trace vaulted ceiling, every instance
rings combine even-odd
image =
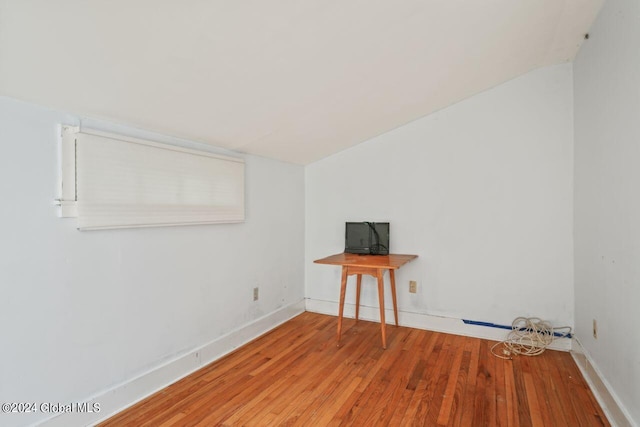
[[[573,59],[604,0],[237,0],[0,0],[0,94],[77,114],[299,164],[307,164],[354,145],[534,69]]]

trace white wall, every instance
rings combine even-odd
[[[510,324],[516,316],[539,316],[559,325],[573,325],[572,191],[573,123],[572,110],[572,69],[570,63],[537,70],[347,150],[306,166],[306,297],[314,301],[339,301],[340,268],[313,264],[313,260],[342,251],[344,247],[344,221],[390,221],[392,252],[419,254],[419,259],[401,269],[397,275],[400,311]],[[377,307],[377,293],[372,285],[363,288],[362,305]],[[418,294],[408,294],[408,280],[418,280]],[[347,302],[354,303],[355,285],[348,288]]]
[[[76,220],[58,218],[53,203],[56,193],[57,164],[56,125],[62,122],[77,125],[78,118],[0,97],[0,191],[3,197],[0,212],[0,324],[3,330],[0,357],[0,401],[69,403],[80,401],[145,372],[170,359],[222,336],[282,307],[303,300],[304,236],[304,173],[302,167],[246,155],[246,223],[238,224],[80,232],[75,229]],[[83,121],[83,125],[194,147],[195,144],[102,123]],[[28,415],[0,414],[0,425],[22,425],[49,415],[40,413]],[[260,286],[260,301],[252,302],[252,287]]]
[[[640,336],[637,311],[640,300],[640,25],[640,3],[636,0],[608,0],[590,31],[590,37],[579,53],[574,63],[575,117],[575,270],[576,334],[612,392],[627,410],[636,424],[640,426]],[[592,320],[597,319],[599,332],[596,340],[592,335]]]

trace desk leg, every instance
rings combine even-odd
[[[384,294],[383,269],[378,269],[377,272],[378,290],[380,310],[380,320],[381,326],[382,344],[384,349],[386,349],[386,334],[385,315]]]
[[[398,313],[397,306],[396,289],[395,278],[395,274],[393,269],[389,270],[392,295],[394,312],[395,322],[396,326],[398,326]]]
[[[339,345],[341,338],[342,323],[343,317],[345,297],[346,292],[347,276],[348,267],[343,266],[342,271],[342,276],[340,298],[339,313],[338,320],[337,337],[338,345]]]
[[[361,288],[362,274],[357,274],[357,278],[356,299],[356,307],[355,316],[356,322],[359,318],[359,308],[360,302]]]

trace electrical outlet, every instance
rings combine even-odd
[[[596,319],[593,319],[593,335],[594,339],[596,339],[598,338],[597,323]]]
[[[409,292],[412,293],[417,293],[417,281],[412,280],[412,281],[409,282]]]
[[[259,298],[259,289],[260,288],[256,287],[254,288],[253,289],[253,301],[257,301]]]

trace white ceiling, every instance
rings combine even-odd
[[[294,163],[307,164],[423,116],[538,67],[572,60],[604,0],[248,0],[0,0],[0,94],[87,116]]]

